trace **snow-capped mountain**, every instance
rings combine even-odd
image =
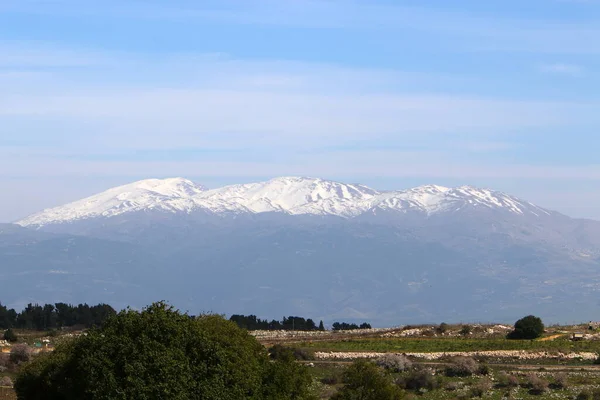
[[[30,302],[109,302],[115,305],[141,307],[160,298],[170,301],[176,306],[193,311],[212,310],[216,312],[254,314],[268,319],[282,315],[300,315],[330,321],[333,316],[361,316],[361,320],[382,324],[478,320],[510,322],[531,312],[551,321],[590,320],[596,311],[600,280],[600,222],[574,219],[500,192],[468,186],[452,188],[430,185],[405,190],[382,191],[355,184],[347,184],[312,178],[284,177],[262,182],[227,186],[210,190],[181,178],[136,182],[30,216],[15,225],[0,226],[0,281],[2,285],[2,302],[19,307]]]
[[[176,214],[188,214],[200,211],[215,214],[247,213],[254,214],[270,212],[294,215],[317,215],[350,218],[379,209],[404,213],[415,212],[428,215],[444,212],[454,212],[471,207],[495,209],[516,214],[549,215],[549,212],[530,203],[499,192],[467,186],[452,188],[430,185],[399,191],[378,191],[362,185],[340,183],[316,178],[282,177],[263,182],[235,185],[209,190],[188,180],[181,178],[145,180],[110,189],[102,193],[62,206],[45,210],[17,222],[19,225],[40,227],[51,224],[60,224],[96,218],[109,218],[129,213],[158,211]]]

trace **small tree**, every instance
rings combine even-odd
[[[321,331],[325,331],[325,329],[323,321],[321,320],[319,324],[318,330]]]
[[[530,315],[518,320],[515,324],[514,330],[508,334],[507,338],[512,339],[534,339],[539,337],[543,334],[544,330],[544,324],[540,318],[532,315]]]
[[[4,340],[13,343],[18,341],[18,337],[16,334],[13,330],[9,328],[9,329],[4,332]]]
[[[14,364],[18,364],[30,361],[32,352],[30,347],[26,344],[15,344],[11,349],[10,355],[10,359]]]
[[[402,398],[402,392],[397,386],[392,383],[390,376],[371,362],[363,360],[358,360],[351,365],[344,373],[343,379],[345,386],[330,399],[335,400],[353,400],[357,399],[366,400],[398,400]]]

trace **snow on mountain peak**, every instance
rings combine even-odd
[[[199,210],[216,214],[277,212],[291,214],[333,215],[348,218],[360,215],[370,210],[381,209],[406,213],[415,212],[430,214],[460,210],[466,207],[498,209],[517,214],[531,213],[538,216],[548,212],[529,203],[499,192],[467,186],[452,188],[434,185],[425,185],[406,190],[381,192],[359,184],[347,184],[315,178],[301,177],[280,177],[262,182],[232,185],[210,190],[183,178],[149,179],[113,188],[99,194],[62,206],[45,210],[17,222],[24,226],[43,226],[49,224],[74,222],[78,220],[101,217],[111,217],[132,212],[147,211],[160,211],[174,213],[189,213]]]
[[[348,216],[356,214],[358,204],[375,196],[378,192],[365,186],[360,185],[346,184],[314,178],[298,177],[280,177],[264,182],[229,186],[209,191],[197,197],[198,203],[212,209],[216,206],[218,211],[241,212],[285,212],[291,214],[331,214],[343,216]]]
[[[77,220],[98,217],[111,217],[131,212],[149,210],[184,211],[189,205],[192,197],[205,191],[207,188],[182,178],[170,178],[166,179],[147,179],[112,188],[104,192],[61,206],[44,210],[28,217],[17,223],[24,226],[32,225],[41,226],[51,223],[72,222]]]

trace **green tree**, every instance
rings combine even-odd
[[[331,400],[397,400],[403,398],[403,391],[396,386],[392,381],[391,376],[371,362],[363,360],[358,360],[348,367],[343,376],[344,387],[333,396]]]
[[[300,400],[309,398],[307,372],[303,366],[291,361],[270,361],[266,351],[250,334],[219,316],[212,315],[195,318],[181,313],[164,303],[156,303],[141,311],[125,310],[107,320],[101,327],[92,329],[85,335],[58,346],[54,352],[36,358],[21,370],[14,385],[19,400],[58,399],[120,400],[187,399],[225,400],[246,399],[258,400],[278,398]],[[277,374],[296,380],[297,385],[290,389],[287,383],[273,377]]]
[[[318,330],[321,331],[325,331],[325,329],[323,321],[321,320],[319,324]]]
[[[510,339],[534,339],[539,337],[543,334],[544,330],[544,324],[540,318],[532,315],[530,315],[518,320],[515,324],[515,329],[506,336]]]
[[[16,334],[13,330],[9,328],[9,329],[4,332],[4,340],[13,343],[18,341],[18,337]]]

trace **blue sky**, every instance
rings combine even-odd
[[[573,216],[600,218],[600,134],[600,1],[592,0],[385,0],[262,0],[148,1],[0,0],[0,188],[0,221],[12,221],[33,212],[141,178],[183,176],[211,187],[287,175],[313,176],[366,184],[379,189],[398,189],[431,182],[449,186],[469,184],[499,189]]]

